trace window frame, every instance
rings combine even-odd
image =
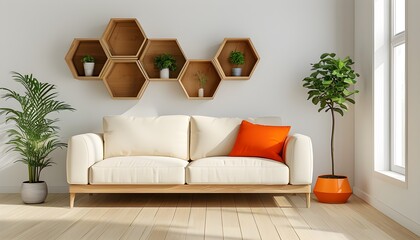
[[[406,175],[407,149],[406,139],[407,137],[407,68],[407,56],[406,52],[407,47],[406,38],[406,19],[404,19],[404,31],[400,32],[396,34],[396,0],[391,0],[390,19],[390,26],[389,37],[390,41],[389,46],[390,66],[389,87],[389,126],[389,170],[403,175]],[[404,69],[405,69],[404,76],[404,100],[403,119],[402,121],[404,125],[403,128],[402,146],[403,150],[402,157],[403,166],[396,164],[395,147],[395,130],[396,132],[395,120],[396,116],[395,115],[396,102],[395,98],[395,86],[396,82],[395,77],[395,70],[396,66],[395,59],[395,48],[404,44],[405,56]],[[404,17],[406,17],[406,8],[405,11]],[[406,3],[403,4],[406,6]]]

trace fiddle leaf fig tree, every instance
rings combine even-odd
[[[348,109],[348,103],[355,104],[355,100],[349,97],[359,92],[358,90],[352,90],[350,86],[356,84],[356,78],[360,76],[350,67],[355,63],[348,57],[342,59],[338,58],[335,53],[325,53],[322,54],[318,63],[311,64],[312,66],[312,72],[309,77],[303,79],[303,87],[308,88],[308,100],[311,100],[313,104],[319,106],[318,112],[323,111],[331,113],[332,122],[331,135],[331,155],[332,173],[331,177],[335,177],[334,160],[334,141],[335,119],[335,113],[339,113],[342,117]]]

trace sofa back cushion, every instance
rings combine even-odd
[[[150,117],[107,116],[103,118],[104,141],[104,158],[123,156],[162,156],[173,157],[186,160],[189,160],[189,125],[190,117],[181,115],[174,115],[170,116]]]
[[[191,160],[194,160],[207,157],[220,156],[228,156],[232,149],[235,143],[241,123],[243,119],[239,118],[220,118],[201,116],[191,116],[191,131],[190,154]],[[277,126],[281,125],[281,119],[278,117],[263,117],[259,118],[247,118],[248,121],[259,124]]]

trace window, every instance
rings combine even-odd
[[[405,174],[405,155],[406,121],[406,85],[405,42],[405,0],[392,0],[391,13],[391,24],[392,28],[390,40],[391,54],[391,83],[390,85],[391,91],[390,95],[391,99],[390,119],[391,139],[391,147],[390,170],[401,174]]]
[[[405,175],[406,151],[406,45],[405,12],[405,0],[375,0],[374,25],[374,108],[375,171],[384,172],[388,171]]]

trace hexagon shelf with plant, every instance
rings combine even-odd
[[[148,84],[148,80],[146,79],[142,70],[139,65],[138,61],[134,60],[111,60],[105,72],[103,80],[112,98],[117,99],[137,99],[141,97]]]
[[[184,67],[186,62],[186,58],[177,40],[178,39],[148,39],[147,43],[140,57],[140,62],[145,71],[147,78],[152,81],[155,80],[178,80],[181,72]],[[154,61],[156,57],[163,54],[168,54],[174,57],[176,61],[176,71],[170,71],[170,75],[169,79],[160,79],[160,70],[155,65]]]
[[[145,34],[142,28],[137,19],[133,18],[112,18],[102,36],[101,41],[111,58],[118,58],[137,59],[140,54],[141,50],[147,39]]]
[[[66,62],[72,74],[75,79],[84,80],[101,80],[104,68],[108,61],[108,58],[105,52],[100,43],[99,39],[91,39],[77,38],[74,39],[66,56],[65,57]],[[88,55],[92,56],[95,64],[92,76],[85,76],[84,66],[81,59]]]
[[[222,75],[222,78],[228,80],[248,80],[253,73],[259,60],[258,54],[249,38],[225,38],[215,56],[215,64],[219,69]],[[232,52],[239,52],[243,54],[245,59],[244,63],[242,65],[236,66],[230,62],[229,58]],[[240,76],[233,76],[232,71],[233,67],[238,67],[242,68],[242,72]]]
[[[221,82],[221,76],[218,70],[214,64],[211,60],[188,60],[185,69],[180,77],[179,82],[185,93],[188,99],[207,100],[213,99]],[[204,96],[199,98],[198,94],[199,88],[203,86],[200,85],[203,85],[204,91]],[[205,79],[204,84],[202,84],[200,80],[200,76],[203,76]]]

